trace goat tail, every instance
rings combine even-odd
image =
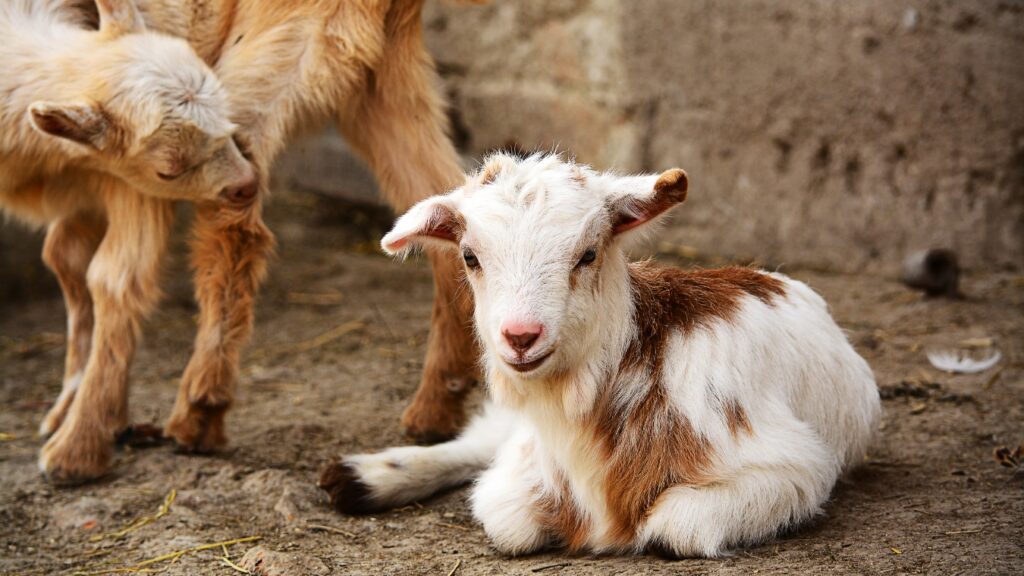
[[[318,486],[329,494],[332,506],[343,513],[360,514],[383,510],[411,503],[430,496],[442,490],[458,486],[472,480],[490,464],[500,445],[511,436],[515,425],[514,416],[489,403],[485,408],[456,439],[432,446],[414,446],[394,447],[375,454],[346,455],[331,464],[322,472]]]

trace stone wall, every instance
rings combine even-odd
[[[678,165],[690,172],[692,194],[665,235],[670,241],[706,252],[759,259],[771,263],[835,268],[892,270],[907,251],[932,245],[956,248],[968,268],[1024,266],[1024,1],[829,1],[777,2],[769,0],[581,0],[533,1],[495,0],[487,6],[432,5],[424,19],[430,46],[443,72],[466,148],[473,155],[511,142],[527,148],[555,146],[599,167],[626,170],[659,170]]]

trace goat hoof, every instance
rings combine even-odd
[[[339,460],[327,466],[323,471],[318,482],[318,487],[327,492],[329,496],[331,505],[340,512],[352,515],[370,513],[380,509],[373,501],[369,487],[361,480],[355,467],[343,460]]]
[[[62,486],[82,484],[99,478],[107,472],[112,452],[110,443],[98,437],[88,437],[82,433],[76,434],[74,429],[64,426],[59,428],[42,449],[39,459],[39,468],[49,482]]]
[[[465,412],[462,399],[466,392],[475,385],[475,380],[459,378],[448,381],[445,387],[448,394],[436,396],[431,400],[424,400],[419,396],[410,404],[403,414],[401,424],[404,434],[420,444],[434,444],[455,438],[465,422]]]
[[[224,428],[224,418],[228,405],[214,406],[204,406],[192,404],[183,410],[175,410],[164,429],[164,436],[174,440],[180,451],[192,453],[210,453],[224,447],[228,442]]]
[[[410,406],[402,417],[402,429],[404,434],[419,444],[436,444],[455,438],[460,428],[454,424],[453,419],[449,413],[440,418],[430,412],[425,415],[414,406]]]

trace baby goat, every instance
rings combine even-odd
[[[539,154],[521,161],[498,154],[456,191],[420,202],[401,218],[383,241],[385,251],[398,255],[425,244],[461,249],[475,298],[475,318],[493,403],[458,439],[438,446],[394,448],[379,454],[348,456],[324,471],[320,482],[340,511],[361,512],[409,502],[482,473],[472,491],[472,510],[500,552],[524,554],[552,545],[598,553],[654,551],[672,556],[719,556],[733,546],[762,541],[817,514],[841,473],[861,460],[879,417],[879,398],[871,371],[830,317],[825,302],[805,284],[778,274],[739,268],[687,271],[627,261],[626,250],[649,223],[686,198],[687,178],[681,169],[668,170],[659,176],[615,176]]]
[[[18,216],[33,221],[49,221],[55,211],[98,203],[101,185],[89,172],[114,175],[150,195],[166,198],[201,201],[256,193],[255,173],[232,139],[235,127],[229,120],[228,100],[214,74],[184,40],[146,31],[132,0],[98,0],[101,30],[84,30],[64,4],[68,0],[10,0],[0,5],[0,58],[5,68],[0,80],[0,198]]]
[[[0,138],[0,210],[32,224],[48,227],[43,257],[61,283],[68,312],[68,343],[63,391],[41,425],[41,434],[49,437],[38,462],[47,475],[62,482],[94,478],[105,471],[116,433],[127,424],[127,372],[142,317],[159,296],[157,277],[173,214],[171,199],[236,204],[256,196],[256,174],[235,143],[226,95],[211,70],[183,40],[146,31],[131,0],[98,0],[100,30],[81,29],[60,0],[7,0],[0,5]]]

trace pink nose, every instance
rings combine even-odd
[[[502,334],[506,341],[512,349],[521,354],[529,350],[534,343],[538,340],[542,333],[544,328],[542,324],[534,322],[505,322],[501,327]]]
[[[257,179],[253,178],[239,185],[225,187],[220,194],[223,199],[232,204],[243,205],[250,203],[256,197],[259,188]]]

